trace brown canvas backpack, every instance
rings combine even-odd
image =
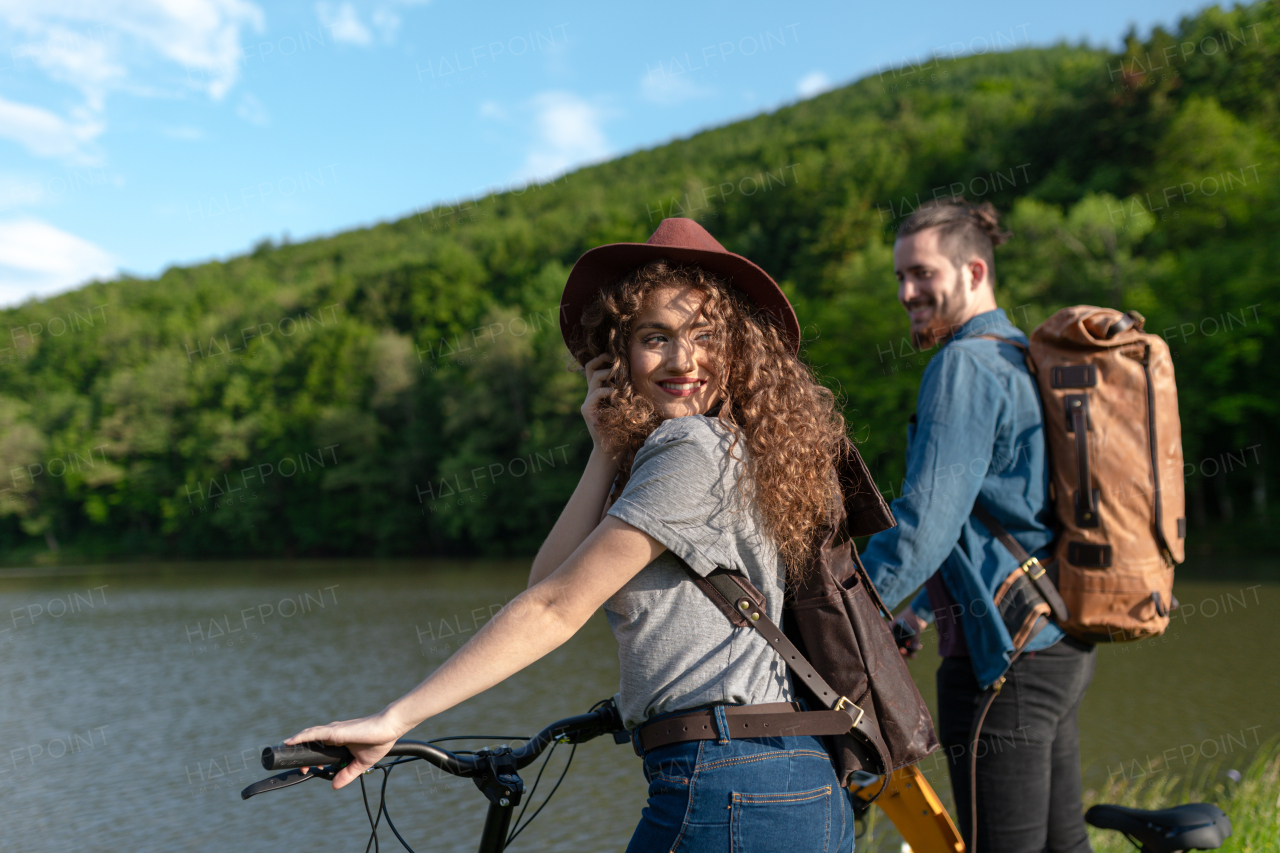
[[[1185,520],[1182,446],[1174,372],[1169,349],[1161,337],[1144,332],[1140,313],[1077,305],[1057,312],[1031,333],[1027,363],[1040,389],[1051,472],[1050,493],[1061,529],[1049,573],[1069,614],[1059,625],[1074,637],[1094,643],[1133,640],[1162,633],[1168,625],[1175,565],[1184,559]]]

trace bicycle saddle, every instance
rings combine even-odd
[[[1086,822],[1100,828],[1120,831],[1139,843],[1144,853],[1171,853],[1194,849],[1205,850],[1218,848],[1233,833],[1229,817],[1215,805],[1201,803],[1192,803],[1161,810],[1143,810],[1103,804],[1093,806],[1084,813]]]

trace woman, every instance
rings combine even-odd
[[[531,567],[530,586],[420,685],[372,717],[305,729],[285,742],[345,743],[356,757],[332,783],[339,789],[383,757],[394,741],[422,722],[505,679],[567,641],[603,605],[620,646],[619,710],[644,761],[651,796],[628,850],[852,850],[853,813],[821,741],[817,737],[730,738],[731,721],[767,705],[769,712],[784,713],[795,697],[785,664],[757,631],[733,626],[688,577],[686,565],[703,576],[719,566],[743,573],[766,595],[769,618],[780,623],[784,583],[802,570],[815,532],[840,500],[833,464],[845,434],[832,397],[797,359],[800,329],[786,297],[764,270],[725,249],[691,219],[667,219],[646,244],[613,244],[590,250],[574,265],[562,298],[562,333],[590,382],[582,412],[594,445],[582,478]],[[686,723],[700,713],[711,734]]]

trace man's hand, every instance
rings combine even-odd
[[[909,608],[899,615],[893,625],[893,633],[902,654],[909,658],[914,658],[916,654],[922,647],[920,636],[929,625]]]

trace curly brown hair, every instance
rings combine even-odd
[[[573,354],[580,365],[602,353],[609,353],[612,363],[609,382],[616,389],[600,403],[597,425],[601,439],[618,457],[620,470],[615,496],[628,479],[636,453],[663,419],[650,401],[634,389],[628,361],[632,326],[652,293],[661,288],[688,286],[705,295],[702,314],[714,327],[711,349],[721,394],[717,419],[732,432],[731,456],[741,440],[747,448],[743,469],[765,528],[774,540],[792,581],[800,579],[818,527],[830,521],[840,499],[834,462],[847,444],[845,423],[832,394],[792,352],[775,320],[719,277],[696,265],[654,260],[605,285],[583,313],[581,343]]]

